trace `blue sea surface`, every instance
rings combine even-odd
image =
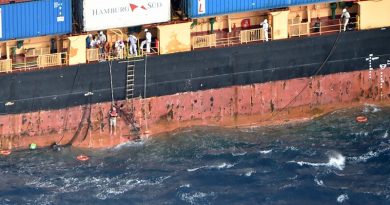
[[[378,205],[390,203],[390,108],[371,105],[366,105],[362,107],[337,111],[308,122],[266,127],[235,128],[196,127],[176,131],[138,142],[127,143],[111,149],[101,150],[85,150],[73,148],[67,148],[58,153],[48,149],[14,152],[9,157],[0,156],[0,204],[46,205],[53,204],[75,205],[164,204],[273,204],[277,205],[292,204],[373,204]],[[76,161],[76,156],[82,153],[89,155],[91,159],[86,162]],[[354,118],[359,115],[365,115],[369,119],[367,123],[357,123]]]

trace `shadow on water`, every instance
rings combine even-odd
[[[309,122],[279,126],[232,129],[208,127],[196,127],[162,135],[152,139],[125,144],[107,150],[84,150],[72,148],[64,148],[60,153],[47,149],[16,152],[9,156],[0,158],[0,204],[230,204],[390,204],[390,138],[388,133],[390,128],[389,108],[367,105],[360,108],[336,111]],[[75,159],[79,153],[85,153],[91,157],[90,161],[80,162]],[[370,120],[366,123],[357,123],[354,118],[358,115],[365,115]]]

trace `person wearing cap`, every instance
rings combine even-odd
[[[350,15],[346,8],[345,7],[342,11],[341,19],[345,20],[344,21],[343,26],[343,30],[345,33],[346,29],[346,28],[348,24],[350,17]]]
[[[137,41],[138,41],[137,37],[136,37],[132,34],[130,34],[128,40],[128,41],[130,44],[130,54],[133,55],[137,56],[138,55],[137,52]]]
[[[265,41],[268,41],[268,31],[269,25],[267,19],[263,19],[265,20],[260,24],[262,27],[264,34]]]

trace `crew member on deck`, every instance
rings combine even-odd
[[[116,129],[116,119],[118,116],[118,115],[117,111],[115,107],[111,107],[113,108],[109,111],[109,116],[110,120],[109,118],[110,126],[110,132],[112,135],[113,130],[115,133]]]
[[[344,8],[341,16],[341,19],[343,19],[343,30],[345,33],[350,17],[350,15],[346,8]]]
[[[128,40],[128,41],[130,44],[130,54],[133,55],[137,56],[137,41],[138,41],[137,37],[136,37],[132,34],[130,34]]]
[[[147,30],[149,29],[146,29],[144,30],[146,39],[145,40],[141,42],[141,48],[142,50],[144,46],[146,43],[146,53],[150,53],[151,47],[152,38],[152,34]]]
[[[264,34],[265,41],[268,41],[268,31],[269,25],[267,19],[263,19],[265,20],[260,24],[262,27]]]

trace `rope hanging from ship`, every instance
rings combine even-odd
[[[298,97],[306,90],[313,81],[313,80],[321,71],[324,67],[327,62],[332,55],[334,51],[337,46],[339,40],[342,34],[342,32],[339,32],[334,42],[332,47],[327,56],[320,66],[316,71],[314,74],[307,83],[294,98],[293,98],[283,107],[279,110],[275,112],[271,115],[270,120],[274,119],[277,115],[283,111],[288,107],[294,102],[295,102]]]
[[[72,146],[77,139],[78,139],[81,134],[82,138],[77,145],[79,145],[83,142],[84,142],[89,132],[89,130],[91,126],[91,117],[92,105],[91,107],[92,95],[88,96],[88,101],[87,105],[83,108],[84,111],[80,122],[78,127],[75,133],[70,141],[64,145],[62,146],[67,147]],[[82,134],[83,129],[84,127],[84,131]],[[87,121],[87,123],[84,122]]]
[[[111,97],[111,105],[114,106],[114,100],[115,102],[114,97],[114,92],[113,85],[112,70],[112,63],[111,59],[108,63],[109,67],[110,81]]]
[[[61,139],[57,142],[53,143],[51,146],[53,150],[57,151],[61,150],[61,147],[67,147],[72,146],[74,142],[78,139],[83,128],[84,128],[85,120],[87,120],[87,125],[86,130],[83,135],[82,139],[79,143],[79,144],[83,142],[86,138],[90,128],[91,124],[91,110],[92,108],[91,103],[92,99],[92,95],[88,95],[88,101],[87,105],[83,109],[84,111],[78,127],[76,131],[70,141],[65,144],[61,145],[62,139],[63,141],[65,134],[65,130],[62,134],[62,135]],[[66,130],[67,125],[68,121],[68,113],[69,107],[70,106],[66,106],[64,122],[64,128],[62,129]],[[79,69],[77,69],[76,72],[72,85],[71,92],[69,96],[72,94],[76,80],[78,75]],[[67,100],[66,105],[68,105],[70,97]],[[90,90],[92,89],[91,87]]]
[[[68,114],[69,106],[70,96],[72,95],[74,88],[75,83],[79,73],[79,67],[77,67],[75,75],[73,79],[73,80],[70,92],[66,101],[65,105],[66,108],[64,113],[65,113],[63,125],[63,129],[62,136],[59,141],[54,143],[53,145],[57,145],[61,144],[62,141],[65,135],[65,130],[67,129],[68,119],[69,119]]]
[[[84,109],[83,115],[78,127],[74,135],[70,141],[66,144],[63,146],[72,146],[79,137],[81,134],[82,138],[78,143],[77,146],[84,142],[86,139],[90,129],[91,125],[91,117],[92,107],[91,103],[92,99],[92,95],[88,95],[88,103],[86,107]],[[109,69],[110,81],[111,101],[113,107],[115,101],[114,96],[112,72],[112,61],[108,61]],[[86,127],[83,125],[85,125],[85,121],[86,119],[87,123]],[[91,87],[90,90],[92,89]]]

